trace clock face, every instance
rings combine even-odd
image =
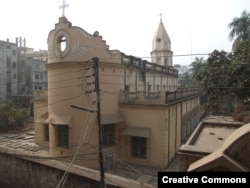
[[[161,37],[157,38],[157,42],[161,42],[161,38],[159,38]]]
[[[67,31],[63,30],[59,30],[55,33],[53,43],[53,47],[54,53],[56,57],[61,57],[61,58],[66,56],[69,53],[71,40],[70,37],[69,33]]]

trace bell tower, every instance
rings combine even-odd
[[[153,38],[152,45],[152,49],[151,56],[152,62],[157,64],[159,65],[168,66],[172,66],[172,57],[173,53],[171,50],[171,41],[167,32],[162,21],[162,14],[160,14],[160,23]]]

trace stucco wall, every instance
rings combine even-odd
[[[46,109],[48,108],[47,104],[47,100],[37,100],[35,101],[34,102],[34,117],[35,123],[34,121],[35,137],[35,142],[44,146],[48,146],[48,142],[44,142],[44,136],[43,131],[44,133],[43,126],[38,122],[40,118],[40,116],[41,116],[47,113],[48,110]]]
[[[135,159],[130,156],[130,141],[129,137],[123,138],[122,143],[125,147],[122,150],[122,157],[131,162],[134,163],[145,165],[145,161],[149,167],[150,166],[161,168],[167,167],[169,163],[173,160],[177,153],[183,141],[186,140],[191,132],[195,127],[197,125],[195,119],[196,115],[189,112],[193,110],[200,105],[195,98],[168,106],[140,105],[120,105],[121,112],[125,119],[124,126],[128,126],[146,128],[150,128],[150,135],[148,139],[147,148],[147,159]],[[195,117],[188,117],[193,116]]]
[[[182,111],[181,106],[182,106],[180,102],[178,105],[177,103],[177,107],[176,122],[176,141],[175,146],[177,151],[178,149],[181,145],[181,113]]]
[[[130,155],[130,149],[129,136],[124,140],[123,144],[125,147],[123,148],[123,152],[125,159],[138,164],[145,164],[145,162],[150,166],[156,165],[157,166],[162,167],[161,159],[162,161],[162,159],[160,154],[159,155],[155,155],[156,153],[165,153],[165,151],[161,152],[166,148],[162,147],[162,143],[161,139],[165,134],[165,131],[160,131],[162,127],[164,127],[165,122],[162,122],[162,118],[161,118],[164,112],[160,109],[155,109],[149,108],[151,109],[143,108],[128,108],[122,107],[121,110],[122,115],[124,116],[125,122],[124,121],[125,126],[131,126],[145,128],[149,128],[151,129],[150,136],[147,143],[148,144],[147,151],[148,151],[147,155],[147,159],[140,159],[132,158]],[[164,135],[161,135],[162,132]],[[124,134],[123,137],[125,137]]]
[[[5,183],[3,184],[9,185],[13,188],[53,188],[57,186],[63,176],[64,171],[58,169],[54,167],[49,165],[45,165],[34,162],[17,157],[13,155],[4,154],[0,153],[0,182]],[[99,182],[71,173],[70,172],[64,187],[71,188],[75,187],[94,188],[99,188]]]
[[[130,126],[146,128],[150,128],[150,135],[148,139],[147,150],[147,159],[135,159],[130,156],[130,144],[128,143],[129,139],[127,138],[124,143],[126,150],[123,157],[132,162],[140,164],[140,163],[145,165],[145,161],[149,167],[150,166],[161,168],[165,168],[174,157],[176,154],[177,149],[178,151],[177,144],[181,142],[176,140],[180,138],[180,132],[180,128],[176,128],[179,127],[176,117],[176,113],[178,112],[178,106],[172,106],[168,108],[156,108],[134,107],[136,108],[122,107],[121,112],[124,117],[126,126]]]

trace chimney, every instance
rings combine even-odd
[[[20,47],[22,47],[22,38],[20,36],[19,39]]]

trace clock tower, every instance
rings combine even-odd
[[[168,34],[163,24],[162,19],[160,19],[160,23],[156,32],[153,39],[152,44],[152,49],[151,56],[152,62],[157,64],[159,65],[168,66],[172,66],[172,57],[173,53],[171,50],[171,42]],[[162,15],[161,13],[160,16]]]

